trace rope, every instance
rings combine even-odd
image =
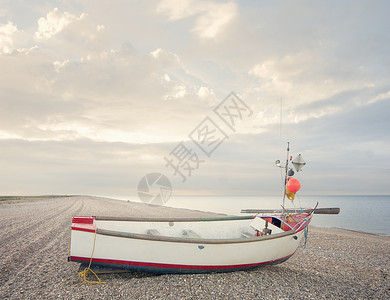
[[[75,270],[82,282],[90,284],[105,284],[106,282],[101,281],[101,280],[97,275],[90,267],[92,263],[92,260],[95,248],[96,238],[97,232],[97,228],[95,229],[94,238],[93,247],[88,267],[87,267],[82,271],[77,271],[75,267],[71,264],[72,268]],[[87,279],[88,272],[90,272],[96,277],[97,281],[92,281]],[[70,253],[70,238],[69,240],[69,255]]]
[[[304,228],[304,233],[305,239],[304,246],[303,246],[306,250],[306,246],[308,237],[308,231],[309,227],[307,223],[307,222],[306,220],[306,224]]]
[[[309,221],[306,217],[305,221],[304,230],[304,237],[305,239],[303,244],[303,246],[301,242],[301,247],[304,249],[306,249],[306,247],[308,236],[308,232],[309,228],[308,223]]]
[[[285,218],[288,223],[288,221],[292,222],[293,221],[298,224],[299,222],[293,218],[291,214],[287,211],[283,205],[281,205],[282,208],[285,213],[283,213]]]

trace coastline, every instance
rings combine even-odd
[[[348,229],[336,227],[323,227],[310,225],[310,228],[313,228],[319,230],[323,229],[327,231],[336,233],[338,231],[348,232],[351,234],[356,234],[354,233],[361,235],[378,236],[376,237],[390,238],[390,235],[368,232],[357,230]]]
[[[0,298],[5,299],[50,298],[75,299],[119,298],[168,299],[178,298],[182,299],[211,298],[218,299],[229,298],[240,299],[267,298],[303,299],[332,298],[367,298],[390,299],[389,277],[390,265],[390,237],[342,229],[310,226],[307,247],[298,249],[294,256],[280,265],[260,267],[252,270],[229,273],[174,275],[155,275],[136,273],[107,274],[101,275],[101,279],[108,283],[103,285],[88,285],[81,282],[67,259],[71,220],[73,215],[162,216],[204,217],[217,215],[214,213],[158,206],[91,196],[71,196],[67,197],[44,196],[36,197],[18,197],[17,201],[0,201],[0,248],[2,254],[0,260]]]

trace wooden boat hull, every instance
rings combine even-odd
[[[72,224],[70,252],[69,260],[84,263],[90,262],[94,265],[126,269],[145,272],[162,273],[190,273],[225,272],[248,269],[263,265],[280,263],[290,258],[295,252],[304,236],[304,228],[310,223],[310,218],[305,220],[301,227],[294,230],[263,236],[251,236],[231,238],[222,236],[222,238],[203,238],[195,236],[185,237],[173,237],[139,233],[130,233],[123,230],[125,226],[140,225],[135,223],[119,221],[98,221],[92,217],[83,219],[81,218],[73,222],[85,222]],[[249,227],[250,220],[212,222],[207,226],[219,228],[228,227],[234,223],[237,228]],[[196,222],[180,223],[175,222],[175,226],[181,228],[187,226],[193,228],[200,225]],[[174,222],[165,222],[167,231]]]

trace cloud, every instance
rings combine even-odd
[[[200,13],[204,10],[202,7],[205,2],[203,1],[186,0],[184,1],[166,0],[162,0],[158,5],[156,10],[160,13],[166,14],[168,16],[169,20],[174,21],[189,17]]]
[[[179,66],[181,62],[179,56],[169,51],[165,50],[161,48],[159,48],[155,50],[151,52],[150,51],[150,56],[160,63],[162,67],[166,67],[169,68]]]
[[[47,39],[55,35],[60,32],[70,24],[81,19],[86,15],[82,14],[78,17],[68,12],[61,13],[58,8],[54,8],[51,12],[47,13],[46,18],[42,17],[38,20],[38,30],[35,34],[36,39]]]
[[[378,101],[382,101],[385,100],[390,99],[390,91],[386,91],[388,92],[382,93],[369,100],[368,103],[374,103]]]
[[[0,164],[4,171],[0,181],[0,191],[15,190],[29,192],[68,192],[107,194],[117,190],[125,197],[147,171],[157,169],[171,176],[162,158],[180,142],[188,139],[188,134],[207,116],[214,116],[212,109],[232,91],[236,92],[253,111],[254,117],[243,122],[215,154],[185,185],[179,185],[178,189],[193,191],[202,190],[239,193],[244,189],[254,194],[271,193],[279,188],[278,171],[271,181],[270,176],[275,170],[272,165],[287,139],[307,157],[308,191],[355,191],[356,185],[363,186],[361,175],[367,172],[374,181],[371,191],[386,192],[386,171],[388,158],[387,117],[389,92],[389,45],[387,41],[388,15],[381,5],[372,6],[360,1],[337,7],[327,4],[291,4],[287,2],[181,1],[132,2],[121,0],[98,5],[92,0],[57,8],[22,2],[10,6],[2,16],[0,35],[0,66],[3,71],[0,75]],[[280,137],[280,119],[281,101],[283,113],[282,137]],[[355,163],[345,163],[352,156]],[[369,159],[375,162],[375,167],[370,166]]]
[[[182,1],[166,0],[162,0],[157,7],[157,12],[163,14],[167,15],[170,21],[176,21],[194,16],[196,16],[195,24],[192,31],[197,34],[200,39],[211,39],[215,38],[222,33],[229,23],[231,23],[237,15],[237,4],[233,2],[220,3],[212,1],[198,1],[188,0]]]
[[[237,5],[231,1],[226,3],[212,3],[209,7],[205,7],[206,13],[200,16],[197,21],[195,27],[193,31],[198,34],[200,38],[207,39],[211,39],[216,37],[223,32],[223,31],[232,20],[236,17],[237,13]]]
[[[178,55],[161,47],[146,54],[140,53],[127,43],[115,50],[98,41],[93,34],[101,34],[99,29],[87,17],[77,21],[77,30],[70,24],[62,30],[60,40],[58,35],[42,41],[34,51],[19,52],[2,59],[1,63],[3,67],[11,70],[0,84],[0,95],[2,99],[8,99],[0,108],[0,113],[5,116],[0,120],[2,127],[1,138],[17,138],[30,141],[69,140],[84,138],[107,142],[120,141],[146,143],[178,140],[187,135],[192,126],[196,125],[209,108],[210,103],[216,100],[205,84],[185,69]],[[85,46],[90,42],[99,43],[101,47],[88,47],[81,49],[79,40],[83,40]],[[25,83],[22,89],[16,84],[20,79]],[[59,52],[51,52],[52,47],[66,50]],[[188,125],[179,126],[184,123]]]
[[[12,23],[13,22],[9,22],[6,24],[1,24],[0,22],[0,53],[9,54],[14,50],[14,46],[13,35],[18,32],[17,26]]]
[[[347,78],[337,78],[332,74],[327,71],[320,53],[307,49],[296,53],[290,53],[282,57],[269,59],[253,66],[247,74],[257,77],[260,84],[258,91],[266,96],[275,97],[279,92],[279,97],[286,95],[294,101],[294,105],[298,105],[329,98],[339,93],[353,89],[362,88],[357,83]],[[312,89],[314,85],[317,89]]]
[[[28,141],[17,139],[1,140],[0,159],[2,171],[8,175],[0,182],[0,194],[18,193],[25,194],[85,194],[129,197],[136,194],[135,190],[139,180],[143,176],[150,170],[157,170],[163,154],[169,150],[163,145],[156,144],[153,146],[136,144],[99,142],[87,139],[80,139],[69,141]],[[159,171],[164,171],[164,166],[162,162]]]
[[[206,87],[202,86],[203,87],[200,87],[198,91],[198,95],[202,98],[204,98],[208,97],[212,95],[215,96],[212,90],[213,89],[210,89]]]

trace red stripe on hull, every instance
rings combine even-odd
[[[96,229],[96,225],[83,226],[83,224],[72,224],[71,228],[72,230],[88,232],[93,233],[95,233]]]
[[[294,253],[287,256],[279,259],[265,262],[257,263],[246,264],[232,265],[218,265],[214,266],[206,265],[191,265],[171,264],[157,263],[143,262],[139,262],[119,260],[93,258],[92,261],[93,262],[101,264],[120,265],[126,266],[147,267],[167,269],[176,269],[199,270],[211,270],[238,269],[242,269],[254,267],[263,265],[268,264],[276,263],[280,261],[284,261],[291,257]],[[70,256],[69,259],[73,261],[84,262],[89,262],[90,258],[74,256]]]

